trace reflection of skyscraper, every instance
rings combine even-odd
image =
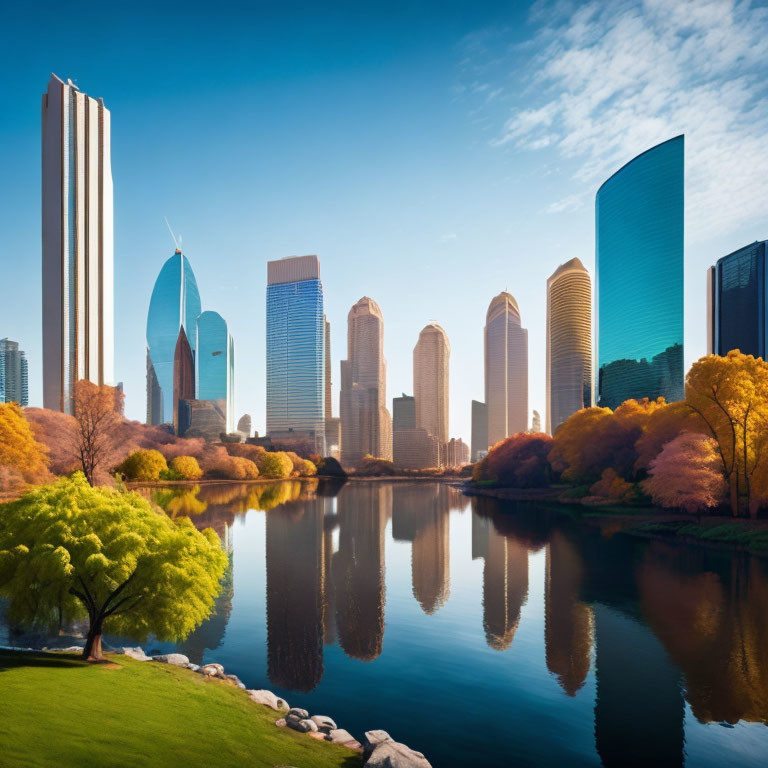
[[[323,290],[320,278],[320,265],[318,257],[313,255],[287,258],[268,262],[266,366],[267,384],[266,428],[268,434],[291,430],[314,433],[317,449],[324,452],[325,396],[325,327],[323,309]]]
[[[337,499],[339,530],[339,547],[333,558],[333,574],[336,611],[336,627],[340,645],[347,655],[366,661],[376,659],[381,654],[384,630],[385,570],[385,544],[384,533],[392,502],[392,489],[390,485],[370,485],[343,488]]]
[[[226,432],[234,432],[234,343],[226,322],[218,312],[205,311],[197,318],[196,329],[197,334],[195,367],[197,400],[223,400],[225,404]]]
[[[517,302],[510,294],[503,292],[492,300],[487,313],[485,329],[485,400],[488,410],[488,444],[492,446],[509,435],[526,431],[528,427],[528,341],[527,330],[521,327],[521,317]]]
[[[766,254],[768,241],[761,241],[744,247],[720,259],[708,272],[708,352],[723,356],[733,349],[738,349],[745,354],[766,358],[768,335],[768,308],[766,304],[766,294],[768,275],[766,268]]]
[[[174,357],[180,329],[184,330],[191,349],[194,354],[196,341],[196,321],[201,311],[200,297],[194,273],[188,259],[178,250],[165,262],[156,280],[151,297],[147,321],[146,337],[148,347],[147,402],[147,414],[152,424],[173,422],[176,406],[174,400]],[[194,398],[194,381],[191,397]],[[159,393],[160,401],[155,401]]]
[[[341,362],[341,395],[342,463],[346,466],[355,466],[367,453],[379,458],[392,459],[392,421],[386,406],[386,364],[383,353],[383,315],[377,303],[368,297],[363,297],[351,309],[348,316],[348,359]]]
[[[596,196],[596,340],[598,364],[598,405],[614,408],[626,399],[664,396],[669,402],[683,399],[683,269],[684,227],[684,139],[681,135],[643,152],[611,176],[599,189]]]
[[[113,190],[111,170],[110,114],[101,99],[94,99],[79,91],[70,79],[66,84],[52,73],[42,101],[42,260],[43,400],[45,408],[71,413],[75,382],[84,378],[101,385],[113,383],[114,370],[113,245]]]
[[[268,675],[273,684],[289,689],[308,693],[319,684],[323,674],[324,600],[324,553],[323,501],[318,499],[288,505],[266,516],[267,628]]]
[[[546,432],[552,434],[573,413],[592,404],[591,282],[588,272],[577,257],[559,266],[547,281],[547,393]]]
[[[413,353],[413,370],[415,409],[415,426],[438,438],[441,444],[447,442],[449,437],[449,378],[450,344],[445,330],[437,323],[431,322],[421,331]]]
[[[545,594],[545,639],[547,667],[552,674],[556,675],[564,691],[570,696],[574,696],[583,685],[589,671],[592,640],[592,610],[578,599],[582,574],[582,566],[579,551],[562,533],[556,530],[552,535],[547,547]]]
[[[650,630],[635,621],[600,603],[594,606],[596,650],[596,669],[597,691],[595,707],[595,745],[605,768],[632,766],[682,766],[684,737],[683,726],[684,711],[680,674],[667,657],[663,647]]]

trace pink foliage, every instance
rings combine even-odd
[[[49,467],[51,472],[56,475],[68,474],[79,468],[80,464],[76,449],[77,423],[73,417],[59,412],[40,408],[26,407],[23,414],[31,426],[36,440],[47,447],[50,462]]]
[[[727,488],[716,443],[713,439],[700,434],[684,431],[674,439],[666,443],[657,458],[650,462],[649,478],[642,483],[643,490],[650,495],[655,503],[668,508],[680,508],[691,515],[716,506],[724,500]]]

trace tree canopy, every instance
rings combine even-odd
[[[100,657],[102,631],[143,639],[150,633],[165,641],[182,640],[210,614],[228,560],[213,529],[198,532],[187,517],[173,521],[138,494],[91,487],[81,473],[39,488],[10,503],[0,506],[0,595],[9,599],[9,618],[15,622],[55,630],[72,621],[87,619],[89,628],[84,656]]]
[[[37,482],[47,475],[47,450],[37,441],[29,424],[25,418],[22,409],[15,403],[0,403],[0,490],[26,482]]]

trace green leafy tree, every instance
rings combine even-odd
[[[150,633],[165,641],[182,640],[210,614],[228,560],[213,529],[199,532],[186,517],[173,522],[138,494],[91,487],[80,472],[73,476],[39,488],[10,503],[0,506],[0,595],[8,598],[10,620],[52,631],[69,622],[86,619],[89,627],[83,658],[101,658],[101,635],[106,631],[143,640]]]
[[[165,458],[159,451],[152,449],[148,450],[139,450],[132,453],[117,467],[118,471],[125,475],[128,480],[147,481],[157,481],[162,473],[168,471],[168,466]]]
[[[290,477],[293,471],[294,467],[293,463],[287,453],[283,452],[266,452],[260,456],[258,466],[259,472],[262,477],[276,479],[285,479]]]
[[[203,476],[203,472],[196,458],[191,456],[177,456],[170,461],[169,470],[178,475],[180,479],[189,480],[196,480]]]

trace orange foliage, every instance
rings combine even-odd
[[[504,487],[527,488],[549,486],[552,474],[548,458],[553,442],[551,436],[541,433],[517,433],[497,443],[474,469],[473,478],[480,481],[493,481]]]
[[[33,432],[20,407],[14,403],[0,403],[0,490],[9,490],[25,483],[43,482],[48,477],[46,448],[36,440]]]
[[[256,465],[251,460],[244,458],[225,454],[211,465],[206,471],[206,476],[213,478],[233,480],[257,479],[259,475],[259,471]]]

